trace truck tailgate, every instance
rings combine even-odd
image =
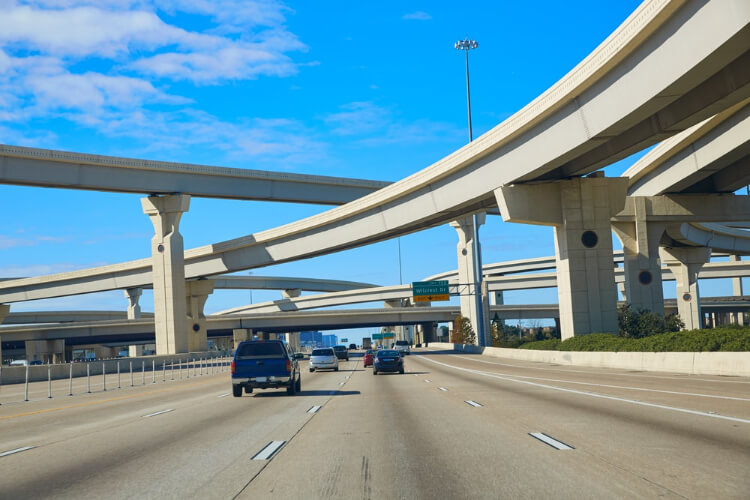
[[[241,359],[235,361],[235,372],[234,377],[245,378],[253,378],[261,376],[277,376],[275,377],[289,376],[286,365],[286,360],[277,358],[261,358],[257,359]]]

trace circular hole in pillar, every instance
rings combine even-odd
[[[684,293],[682,296],[683,301],[688,302],[690,301],[692,297],[690,293]]]
[[[461,254],[465,256],[468,253],[466,249],[465,248],[461,250]]]
[[[588,230],[582,233],[581,240],[583,245],[587,248],[592,248],[596,246],[598,242],[598,235],[593,231]]]
[[[159,253],[163,253],[164,251],[164,245],[160,244],[157,246],[157,250]]]
[[[646,285],[650,284],[652,282],[653,278],[652,274],[650,271],[644,270],[638,274],[638,279],[641,284]]]
[[[198,332],[200,329],[200,325],[196,323],[194,323],[192,327],[193,331]]]

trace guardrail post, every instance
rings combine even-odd
[[[156,360],[152,359],[152,383],[156,384],[155,373],[155,361]]]
[[[90,379],[90,362],[87,362],[86,367],[87,365],[87,392],[90,393],[91,393]]]
[[[70,364],[69,377],[69,396],[73,396],[72,386],[73,388],[73,363],[71,360]]]
[[[117,364],[117,375],[118,385],[118,389],[121,389],[120,374],[120,362],[118,359]]]
[[[52,394],[51,375],[51,365],[48,364],[48,398],[52,399]]]
[[[107,392],[106,391],[106,366],[104,360],[102,363],[103,387],[103,391]]]
[[[179,363],[179,380],[182,380],[182,361],[180,358]]]
[[[131,387],[135,386],[134,385],[133,372],[133,364],[131,360],[129,363],[130,373],[130,377]]]
[[[145,361],[142,361],[142,385],[145,385]]]
[[[171,360],[171,367],[170,372],[171,376],[171,380],[174,380],[174,362],[175,361]]]
[[[163,360],[163,382],[166,382],[166,360]]]

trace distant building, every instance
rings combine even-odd
[[[328,335],[322,335],[322,345],[326,347],[330,347],[338,344],[338,338],[336,335],[330,334]]]
[[[322,332],[318,331],[309,331],[305,332],[300,332],[300,346],[318,347],[323,346],[323,336]]]

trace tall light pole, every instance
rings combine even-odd
[[[473,226],[472,232],[473,272],[474,295],[476,295],[475,306],[475,313],[477,330],[478,344],[484,346],[488,345],[486,337],[483,314],[482,281],[482,268],[481,255],[479,250],[478,235],[478,229],[479,223],[477,214],[473,214],[472,219]],[[454,46],[457,50],[461,50],[465,51],[466,61],[466,78],[468,121],[469,141],[473,142],[473,137],[471,113],[470,94],[469,63],[469,50],[478,48],[478,42],[467,38],[457,41]]]

